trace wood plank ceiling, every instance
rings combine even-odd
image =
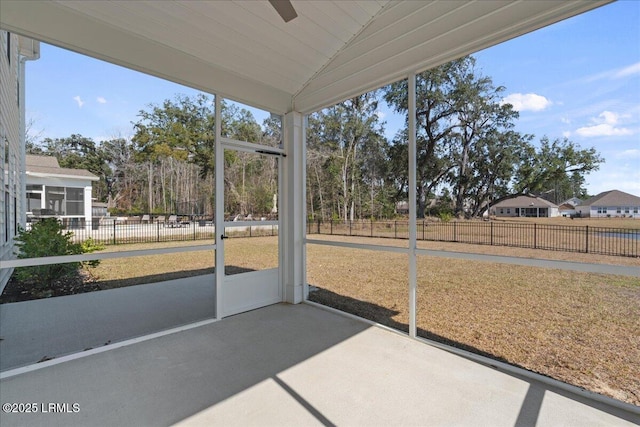
[[[196,88],[278,113],[294,110],[307,113],[399,79],[413,71],[418,72],[605,4],[610,0],[550,1],[546,0],[412,1],[364,0],[358,1],[292,0],[299,17],[285,24],[267,0],[251,1],[41,1],[1,0],[0,5],[0,26],[4,29]]]

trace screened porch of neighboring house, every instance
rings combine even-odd
[[[26,155],[26,209],[27,223],[43,218],[52,217],[59,218],[66,228],[80,228],[89,227],[92,221],[92,183],[98,181],[99,177],[86,170],[60,167],[56,157],[46,156]]]

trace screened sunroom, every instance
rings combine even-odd
[[[455,260],[498,263],[506,274],[513,265],[593,273],[637,275],[637,267],[595,267],[587,272],[577,263],[429,250],[417,243],[415,176],[415,75],[426,69],[604,5],[609,2],[489,1],[366,1],[94,2],[9,0],[1,2],[0,25],[5,30],[193,88],[212,96],[212,135],[198,147],[206,150],[209,175],[193,177],[213,202],[214,216],[208,241],[175,243],[157,234],[158,247],[120,246],[86,255],[2,260],[2,269],[95,260],[114,262],[113,269],[131,263],[141,278],[130,287],[3,305],[1,403],[55,402],[66,412],[52,422],[62,424],[302,425],[445,424],[555,425],[569,422],[629,425],[639,420],[636,408],[477,354],[428,340],[421,331],[426,314],[417,312],[417,300],[426,297],[417,286],[418,279],[428,277],[434,263],[453,265]],[[342,101],[401,79],[408,84],[409,207],[405,241],[336,241],[306,234],[307,115]],[[401,312],[405,327],[383,326],[310,302],[309,270],[311,257],[325,280],[360,286],[358,272],[339,263],[358,252],[403,289],[388,307],[350,298],[391,318]],[[278,233],[248,240],[236,237],[255,231],[256,223],[245,218],[233,221],[228,210],[236,196],[228,182],[229,159],[241,159],[242,164],[271,165],[273,172],[267,194],[276,206],[261,224]],[[223,111],[228,100],[268,112],[275,128],[272,140],[250,141],[224,127]],[[35,414],[2,414],[2,425],[52,424],[48,403]],[[194,258],[202,261],[187,278],[180,274]],[[166,254],[179,261],[173,270],[167,270]]]

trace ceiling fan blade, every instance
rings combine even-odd
[[[286,23],[290,21],[298,16],[290,1],[288,0],[268,0],[274,8]]]

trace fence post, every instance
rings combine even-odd
[[[397,221],[394,221],[394,238],[398,239],[397,238]]]
[[[373,230],[374,228],[373,221],[373,217],[371,220],[371,236],[372,238],[374,234]]]
[[[157,226],[157,242],[160,242],[160,222],[158,221],[156,222]]]
[[[249,237],[252,237],[252,227],[253,226],[249,225]]]
[[[585,253],[589,253],[589,225],[585,226]]]
[[[537,249],[537,223],[534,223],[534,249]]]
[[[320,234],[320,221],[322,220],[318,219],[317,222],[317,234]]]
[[[353,235],[352,234],[352,222],[353,221],[349,220],[349,236]]]
[[[490,222],[490,243],[493,247],[494,243],[494,226],[493,222]]]
[[[193,239],[195,242],[196,238],[196,224],[195,220],[192,221],[193,225]]]
[[[333,219],[330,219],[330,235],[333,235]]]
[[[454,242],[457,242],[457,222],[454,221],[453,223],[454,233]]]
[[[116,220],[114,217],[113,224],[113,244],[116,245]]]
[[[423,219],[422,226],[422,239],[424,242],[425,238],[425,222]]]

